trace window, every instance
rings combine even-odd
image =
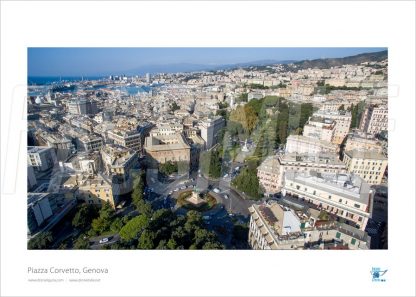
[[[360,215],[358,218],[359,223],[360,221],[361,223],[363,219]]]
[[[342,199],[339,199],[339,202],[342,203]]]
[[[316,195],[316,191],[313,191],[313,195]]]
[[[341,233],[339,232],[336,233],[336,238],[339,239],[341,238]]]
[[[360,208],[360,205],[358,204],[354,204],[354,207],[359,208]]]
[[[355,245],[356,241],[356,239],[354,238],[351,239],[351,244],[354,245]]]

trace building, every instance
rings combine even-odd
[[[334,136],[335,126],[335,121],[331,119],[318,116],[312,116],[304,126],[303,131],[303,136],[309,137],[328,142],[332,142]]]
[[[249,233],[248,238],[250,246],[256,250],[283,250],[324,249],[359,249],[368,250],[370,243],[370,239],[364,231],[357,229],[345,224],[334,221],[320,219],[321,211],[312,208],[300,211],[296,211],[286,206],[276,203],[269,203],[271,204],[253,205],[249,208],[250,214]]]
[[[144,149],[149,160],[151,161],[155,161],[158,163],[165,163],[169,161],[175,162],[180,161],[190,162],[190,147],[182,134],[178,133],[172,135],[168,135],[152,136],[146,137]]]
[[[338,146],[332,143],[314,138],[307,137],[302,135],[288,135],[285,151],[286,153],[315,154],[323,152],[330,152],[334,153],[338,152]]]
[[[114,209],[119,202],[120,195],[125,194],[120,189],[120,185],[116,183],[113,183],[112,177],[108,177],[102,174],[99,174],[92,176],[80,174],[81,175],[73,175],[64,182],[63,186],[70,189],[77,188],[77,199],[80,200],[85,201],[85,203],[97,205],[101,206],[108,202]]]
[[[84,98],[76,98],[78,99],[73,99],[69,102],[68,107],[68,109],[69,113],[74,114],[81,115],[92,114],[92,115],[97,113],[97,106],[96,102],[92,100],[88,100]]]
[[[382,154],[376,151],[363,151],[354,150],[350,151],[345,151],[343,161],[346,165],[349,172],[353,173],[359,176],[363,179],[370,184],[381,184],[385,172],[388,164],[387,158]]]
[[[347,135],[348,135],[351,124],[352,116],[350,112],[344,111],[334,111],[330,112],[322,110],[317,111],[319,112],[314,113],[314,116],[322,117],[328,119],[335,121],[335,126],[333,134],[332,141],[331,142],[336,144],[338,145],[342,143]]]
[[[296,172],[308,173],[312,171],[327,173],[347,173],[346,165],[341,161],[339,159],[337,154],[331,153],[307,154],[287,153],[279,155],[267,157],[257,169],[257,175],[260,183],[264,188],[266,194],[273,194],[279,192],[283,186],[284,182],[284,175],[286,171],[293,170]]]
[[[130,174],[133,169],[137,169],[139,164],[138,161],[138,156],[137,152],[125,148],[120,146],[106,144],[101,150],[101,155],[103,164],[104,172],[108,175],[117,175],[129,178]]]
[[[103,141],[101,136],[93,134],[87,134],[89,135],[84,135],[79,139],[80,145],[81,146],[80,149],[86,152],[97,151],[95,150],[100,150],[103,144]]]
[[[33,146],[28,146],[28,154],[27,158],[29,167],[30,166],[32,166],[35,171],[42,172],[46,171],[53,168],[55,163],[57,163],[56,155],[54,149],[49,147]]]
[[[374,192],[370,189],[370,185],[357,175],[351,174],[343,174],[321,173],[314,172],[306,173],[298,173],[294,171],[287,171],[285,174],[285,180],[282,192],[283,196],[290,195],[312,204],[323,210],[335,215],[350,225],[354,226],[363,231],[371,215]]]
[[[199,127],[201,131],[201,136],[204,140],[206,143],[206,149],[209,149],[217,143],[220,130],[225,126],[225,120],[220,116],[219,116],[212,118],[208,118],[200,122]]]
[[[375,135],[383,131],[388,131],[388,109],[387,105],[369,105],[365,110],[361,118],[359,129],[364,132]]]
[[[354,150],[363,151],[375,151],[380,153],[383,151],[383,147],[380,143],[374,136],[374,135],[363,132],[357,131],[353,131],[352,133],[348,134],[345,144],[344,151],[350,151]]]
[[[150,73],[146,73],[146,82],[149,83],[151,82],[151,77]]]
[[[138,130],[133,130],[117,129],[117,128],[107,132],[107,135],[109,140],[113,140],[114,144],[116,144],[124,147],[130,149],[134,150],[140,153],[141,153],[142,149],[142,133]]]
[[[37,181],[33,167],[28,165],[27,168],[27,186],[28,190],[29,190],[37,185]]]
[[[64,218],[66,214],[76,206],[76,200],[72,191],[68,191],[70,195],[66,195],[67,191],[61,191],[54,193],[28,193],[27,208],[27,222],[28,230],[27,228],[28,240],[34,237],[42,231],[45,232],[49,230]]]

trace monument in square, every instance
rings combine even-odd
[[[205,199],[201,198],[200,193],[196,188],[194,191],[193,189],[191,196],[187,197],[185,200],[190,203],[197,206],[206,202]]]

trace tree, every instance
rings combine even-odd
[[[115,213],[114,209],[112,207],[108,201],[102,206],[102,207],[99,212],[99,217],[93,220],[91,224],[93,230],[96,234],[100,234],[106,231],[110,228],[112,222],[112,218]]]
[[[127,224],[121,228],[119,234],[122,239],[126,241],[129,241],[134,239],[137,238],[138,234],[148,226],[149,222],[148,218],[144,215],[140,215],[136,217],[127,222]]]
[[[95,206],[86,204],[82,204],[79,208],[72,221],[72,226],[78,229],[84,229],[90,226],[92,221],[98,214]]]
[[[220,150],[220,146],[218,148],[211,151],[208,151],[201,153],[200,158],[200,168],[203,173],[208,176],[214,178],[219,178],[221,175],[222,162],[219,150]]]
[[[138,247],[140,249],[153,249],[154,247],[155,234],[152,231],[145,229],[141,234],[139,238]]]
[[[177,245],[176,241],[173,239],[169,239],[169,241],[167,243],[167,248],[170,249],[176,249]]]
[[[75,241],[74,245],[74,249],[89,249],[89,245],[90,246],[88,238],[84,238],[84,235],[82,235]]]
[[[247,194],[253,198],[258,198],[262,195],[258,178],[255,169],[252,169],[244,168],[241,172],[232,182],[233,185],[239,190],[246,193]]]
[[[47,231],[49,232],[41,232],[35,237],[29,240],[28,245],[28,249],[49,249],[53,246],[51,246],[54,239],[51,232]]]
[[[343,104],[339,106],[338,111],[345,111],[345,107],[344,104]]]
[[[173,112],[180,109],[180,106],[175,102],[173,102],[171,106],[171,111]]]
[[[221,244],[217,242],[209,242],[205,243],[202,247],[203,250],[207,250],[220,249],[224,249],[224,246]]]
[[[111,223],[110,228],[110,230],[115,233],[118,233],[121,229],[123,226],[123,222],[121,218],[117,218]]]
[[[176,172],[178,172],[178,166],[177,162],[167,161],[169,162],[164,163],[159,165],[159,172],[165,175],[170,175]]]

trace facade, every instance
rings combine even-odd
[[[119,196],[117,194],[118,188],[114,187],[112,179],[108,177],[101,174],[97,174],[92,177],[82,175],[78,176],[74,176],[65,183],[65,186],[73,188],[74,187],[78,187],[77,195],[77,199],[85,201],[85,203],[97,205],[101,206],[108,202],[113,208],[118,204],[118,200]]]
[[[54,165],[57,161],[55,152],[53,148],[47,147],[33,146],[29,146],[28,149],[28,154],[27,158],[28,162],[28,165],[31,166],[37,171],[41,172],[46,171],[54,167]]]
[[[96,114],[97,112],[97,105],[95,101],[84,99],[86,98],[80,98],[78,99],[74,99],[70,101],[68,105],[68,109],[69,113],[74,114],[81,115],[92,114]]]
[[[312,172],[308,174],[300,173],[293,171],[288,171],[285,175],[285,184],[282,191],[283,195],[289,194],[317,206],[317,207],[337,216],[338,217],[361,230],[364,230],[371,215],[374,192],[370,189],[370,185],[357,175],[345,174],[328,174]]]
[[[346,165],[341,161],[339,159],[337,154],[332,153],[306,154],[288,153],[275,156],[270,156],[264,160],[257,170],[257,175],[260,183],[264,188],[266,194],[273,194],[278,192],[282,189],[284,182],[284,175],[286,171],[293,170],[296,172],[308,173],[312,171],[327,173],[347,173]]]
[[[323,221],[319,220],[318,216],[321,212],[314,209],[309,209],[305,211],[297,211],[277,203],[270,203],[272,204],[253,205],[249,208],[250,214],[249,234],[248,239],[251,247],[256,250],[273,250],[278,249],[282,250],[325,249],[361,249],[365,250],[369,248],[369,238],[364,231],[358,230],[348,225],[332,221]]]
[[[329,142],[316,139],[300,135],[288,135],[285,151],[286,153],[315,154],[323,152],[330,152],[334,153],[338,152],[338,146],[335,144]]]
[[[219,131],[225,126],[225,120],[220,116],[218,116],[213,118],[209,118],[203,121],[199,124],[199,127],[201,131],[201,136],[204,140],[206,143],[206,149],[209,149],[217,143]]]
[[[305,125],[303,129],[303,136],[309,137],[328,142],[332,142],[333,140],[335,128],[335,121],[331,119],[318,116],[312,116]]]
[[[86,151],[84,152],[89,152],[93,151],[100,150],[103,144],[103,141],[101,136],[93,134],[88,134],[90,135],[86,135],[82,136],[79,140],[81,145],[82,150]]]
[[[157,136],[159,137],[152,136],[146,137],[144,149],[146,154],[148,158],[152,159],[158,163],[165,163],[169,161],[175,162],[180,161],[190,162],[190,147],[182,134],[176,132],[176,134],[165,136]]]
[[[353,173],[359,176],[363,179],[370,184],[381,184],[386,169],[388,164],[387,158],[382,154],[378,152],[374,151],[363,151],[354,150],[350,151],[345,151],[343,160],[347,167],[349,172]]]
[[[333,135],[332,140],[331,142],[336,144],[338,145],[342,143],[348,134],[351,123],[352,117],[350,112],[342,111],[328,112],[323,110],[317,111],[319,112],[314,113],[314,115],[335,121],[335,126]]]
[[[124,147],[138,151],[140,153],[142,150],[142,134],[137,130],[136,130],[115,129],[107,132],[108,139],[113,140],[115,144],[120,145]]]
[[[28,165],[27,168],[27,186],[28,190],[36,186],[37,185],[37,181],[33,167]]]
[[[360,130],[367,133],[375,135],[383,131],[388,131],[388,109],[387,105],[371,105],[366,108],[363,114],[360,123]]]

